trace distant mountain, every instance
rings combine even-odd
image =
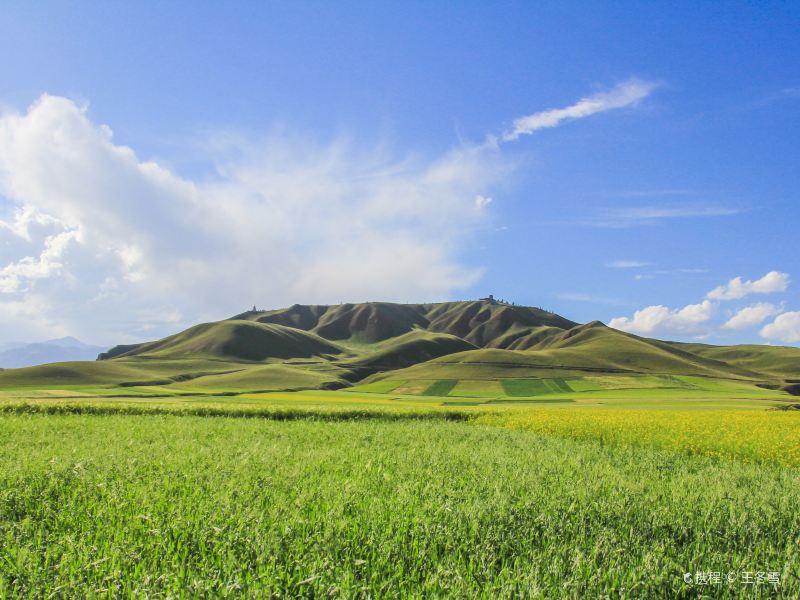
[[[18,368],[38,365],[55,362],[74,361],[86,361],[95,360],[98,354],[102,352],[107,348],[87,344],[71,336],[33,343],[19,342],[8,342],[0,345],[0,368]]]

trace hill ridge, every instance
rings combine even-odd
[[[800,394],[800,349],[754,346],[726,347],[660,341],[613,329],[596,320],[581,324],[538,308],[485,299],[466,301],[407,304],[375,302],[328,305],[293,305],[283,309],[247,311],[221,321],[199,324],[157,341],[115,347],[99,355],[96,363],[59,363],[0,372],[0,385],[27,385],[31,382],[63,385],[100,384],[132,389],[136,386],[224,390],[234,389],[255,390],[330,389],[386,381],[420,381],[413,389],[439,389],[433,383],[446,380],[456,395],[476,383],[460,387],[456,382],[493,381],[492,390],[504,379],[572,378],[576,380],[605,378],[603,385],[639,385],[629,378],[654,375],[664,378],[660,385],[675,385],[671,377],[698,377],[733,381],[768,389]],[[584,381],[583,387],[600,384]]]

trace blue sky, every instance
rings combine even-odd
[[[98,344],[134,341],[164,335],[198,321],[226,317],[254,303],[267,308],[298,303],[375,300],[418,301],[472,298],[491,293],[519,303],[543,306],[579,321],[598,319],[643,335],[721,343],[800,343],[799,259],[795,249],[800,181],[800,7],[791,3],[345,3],[6,3],[0,10],[0,245],[0,337],[33,340],[70,334]]]

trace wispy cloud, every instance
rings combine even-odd
[[[635,190],[631,190],[608,194],[606,195],[611,196],[625,198],[646,198],[661,197],[684,196],[688,196],[697,195],[696,191],[690,189],[672,188],[667,189]]]
[[[607,209],[601,212],[595,219],[579,221],[580,225],[608,228],[622,228],[653,225],[666,220],[730,216],[745,212],[741,208],[701,204],[685,205],[629,207]]]
[[[501,135],[499,141],[506,142],[513,141],[524,135],[529,135],[543,129],[556,127],[565,121],[580,119],[599,113],[635,105],[648,96],[658,87],[659,83],[632,78],[607,91],[597,93],[586,97],[567,107],[550,109],[538,112],[519,118],[514,121],[511,129]]]
[[[636,260],[616,260],[605,264],[607,268],[621,269],[640,268],[652,265],[652,263]]]
[[[646,273],[639,273],[634,276],[634,280],[652,279],[658,276],[682,275],[693,274],[700,274],[709,273],[711,269],[703,268],[677,268],[673,269],[659,269]]]
[[[599,304],[615,305],[619,306],[627,304],[621,300],[592,294],[576,292],[563,292],[555,295],[556,299],[574,302],[579,302]]]
[[[775,91],[766,94],[751,104],[752,107],[761,108],[771,105],[777,102],[800,99],[800,86],[791,86]]]

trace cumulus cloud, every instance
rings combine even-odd
[[[744,281],[739,276],[709,292],[705,300],[698,304],[691,304],[679,309],[672,309],[663,305],[652,305],[635,312],[632,317],[616,317],[609,322],[610,327],[638,334],[704,337],[742,331],[759,325],[769,318],[778,315],[774,322],[763,327],[759,333],[763,338],[792,342],[800,341],[800,312],[788,312],[781,314],[783,306],[765,302],[754,303],[740,308],[722,324],[715,317],[720,301],[738,300],[751,294],[765,294],[786,291],[789,281],[789,275],[775,270],[754,281]],[[647,277],[637,274],[636,279]]]
[[[546,110],[515,119],[512,128],[500,137],[503,142],[513,141],[524,135],[530,135],[541,129],[556,127],[564,121],[580,119],[603,112],[635,105],[648,96],[658,87],[657,83],[634,78],[619,84],[610,90],[586,97],[567,107]]]
[[[497,143],[459,146],[435,156],[399,156],[380,147],[339,139],[317,144],[291,135],[257,139],[217,134],[209,148],[212,172],[189,178],[158,161],[142,159],[134,150],[115,141],[110,127],[90,121],[87,108],[66,98],[44,95],[23,113],[0,108],[0,235],[5,243],[0,245],[0,336],[26,337],[28,329],[21,307],[34,297],[37,307],[59,317],[36,319],[36,326],[59,335],[74,334],[99,342],[125,342],[163,334],[197,321],[224,317],[252,304],[278,306],[296,302],[328,303],[343,300],[441,300],[476,282],[482,269],[464,264],[460,253],[479,228],[487,227],[492,203],[491,190],[515,168],[497,150]],[[635,104],[654,90],[655,83],[632,79],[608,91],[590,96],[567,108],[544,111],[517,120],[502,142],[566,121]]]
[[[484,147],[460,147],[428,159],[398,157],[338,140],[325,144],[311,144],[284,137],[233,143],[236,147],[216,162],[216,177],[191,180],[156,162],[141,159],[132,149],[114,142],[110,128],[90,121],[86,108],[64,98],[45,95],[25,112],[0,114],[0,196],[5,198],[12,217],[0,222],[0,233],[9,244],[0,278],[0,316],[0,333],[11,334],[20,306],[35,296],[62,318],[60,327],[94,340],[125,341],[123,330],[135,337],[175,330],[177,312],[188,322],[226,316],[253,304],[277,306],[295,302],[336,302],[342,300],[435,300],[474,283],[481,272],[460,262],[459,251],[485,218],[491,186],[508,174],[499,153]]]
[[[47,237],[44,241],[44,247],[38,257],[27,256],[0,269],[0,293],[17,292],[26,281],[47,278],[59,272],[62,266],[61,259],[67,246],[75,240],[79,239],[79,231],[69,230]]]
[[[756,326],[763,322],[766,319],[777,314],[781,311],[780,307],[769,303],[757,303],[752,305],[745,307],[736,312],[730,319],[723,324],[722,328],[728,330],[740,330]]]
[[[776,271],[771,271],[758,280],[752,281],[751,280],[743,281],[741,277],[737,277],[730,280],[727,284],[719,286],[708,293],[707,298],[715,300],[731,300],[740,299],[751,294],[765,294],[783,292],[788,288],[789,280],[789,275],[785,273]]]
[[[688,305],[680,309],[671,309],[662,305],[655,305],[636,311],[632,317],[619,317],[612,319],[609,323],[610,327],[631,333],[647,335],[699,335],[706,332],[701,326],[712,318],[716,307],[711,301],[706,300],[701,303]]]
[[[43,214],[31,206],[22,206],[15,209],[14,213],[14,217],[12,221],[0,220],[0,230],[6,230],[27,241],[31,241],[31,227],[35,225],[42,226],[55,225],[59,224],[58,220]]]
[[[796,343],[800,342],[800,311],[786,312],[780,315],[771,323],[763,327],[760,332],[761,336],[767,339],[776,340],[788,343]]]

